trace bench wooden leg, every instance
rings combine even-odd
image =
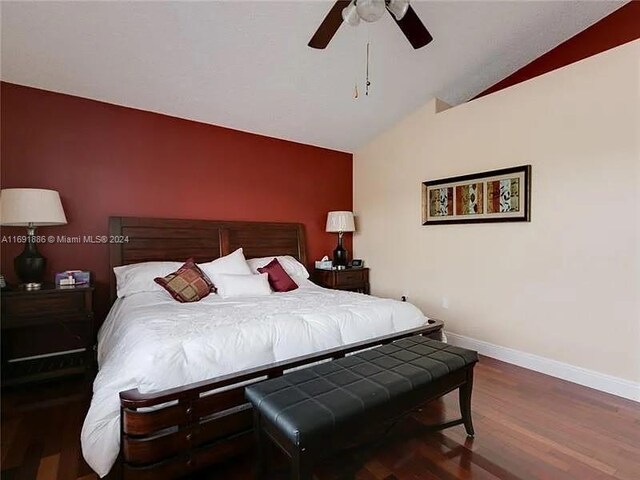
[[[254,431],[256,439],[256,449],[257,457],[255,478],[258,480],[264,479],[267,472],[267,444],[266,446],[267,439],[262,427],[261,417],[257,409],[254,409]]]
[[[474,436],[475,432],[473,427],[471,413],[471,399],[473,383],[473,368],[469,368],[467,372],[467,381],[459,389],[459,401],[462,418],[468,436]]]
[[[309,457],[305,451],[298,451],[293,455],[292,460],[292,480],[312,480],[312,465]]]

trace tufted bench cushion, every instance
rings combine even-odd
[[[300,450],[353,420],[366,418],[369,413],[418,397],[456,372],[469,369],[479,360],[476,352],[456,347],[420,336],[413,336],[336,360],[293,372],[246,387],[245,394],[257,412],[260,418]],[[409,403],[416,409],[419,405],[413,400]],[[425,402],[432,399],[424,397]]]

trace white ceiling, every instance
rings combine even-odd
[[[1,75],[4,81],[51,90],[257,133],[350,152],[367,143],[370,139],[436,95],[452,105],[465,101],[621,6],[625,1],[412,1],[413,7],[435,38],[433,43],[415,52],[390,17],[354,28],[343,24],[326,51],[307,48],[308,41],[333,2],[299,1],[131,2],[2,2]],[[371,90],[368,98],[363,95],[365,48],[367,37],[371,42]],[[353,100],[354,82],[359,83],[360,99]]]

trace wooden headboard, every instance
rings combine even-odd
[[[283,255],[291,255],[306,265],[306,243],[304,225],[300,223],[249,222],[233,221],[165,219],[137,217],[109,217],[110,251],[110,282],[111,302],[116,300],[116,284],[113,267],[135,263],[150,261],[183,261],[190,257],[194,258],[196,262],[206,262],[228,254],[242,246],[246,258]]]

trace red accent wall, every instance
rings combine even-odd
[[[640,38],[640,0],[633,0],[609,15],[548,52],[506,78],[476,96],[478,98],[517,84],[610,49]]]
[[[323,231],[328,210],[352,210],[352,155],[344,153],[75,97],[2,82],[1,87],[1,188],[24,187],[55,189],[60,192],[68,221],[66,226],[40,228],[39,233],[49,235],[106,235],[108,216],[142,216],[176,218],[303,222],[306,226],[309,261],[317,259],[335,249],[336,237]],[[104,315],[108,307],[108,246],[87,244],[70,245],[46,244],[39,247],[48,262],[48,278],[52,279],[53,272],[68,269],[92,270],[97,285],[98,315]],[[14,282],[13,259],[23,247],[5,242],[2,246],[2,274]],[[2,235],[25,233],[21,228],[3,228]],[[351,241],[348,237],[347,248],[351,250]]]

